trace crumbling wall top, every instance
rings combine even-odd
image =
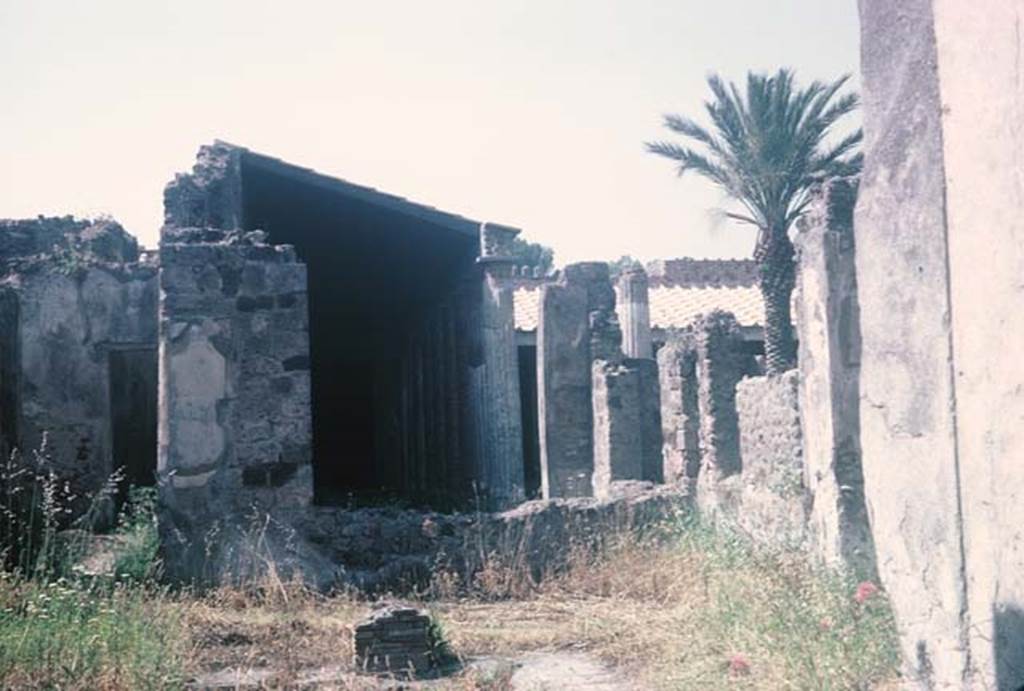
[[[0,220],[0,277],[16,274],[26,274],[48,267],[55,267],[69,273],[88,268],[102,268],[121,276],[135,275],[141,270],[146,277],[155,270],[154,257],[141,251],[137,240],[113,219],[85,220],[72,217],[39,217],[35,219],[13,220]]]
[[[242,228],[241,149],[222,142],[200,147],[192,173],[180,173],[164,188],[164,232],[169,228],[205,227],[227,230]]]

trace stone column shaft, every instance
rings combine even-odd
[[[515,340],[513,289],[509,280],[514,262],[510,252],[511,242],[519,230],[485,223],[481,228],[482,305],[481,312],[483,363],[481,374],[479,399],[482,475],[492,506],[502,509],[525,500],[523,461],[521,406],[519,395],[518,355]]]
[[[623,272],[618,281],[618,310],[623,336],[623,352],[627,358],[650,358],[654,357],[651,333],[648,281],[647,273],[641,268],[635,268]]]

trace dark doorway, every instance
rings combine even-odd
[[[18,444],[18,429],[20,404],[19,395],[19,375],[20,363],[19,340],[19,306],[17,297],[13,291],[0,288],[0,459],[5,458]]]
[[[519,345],[518,349],[523,451],[524,457],[524,481],[527,498],[532,499],[540,497],[541,481],[538,405],[537,347],[529,345]]]
[[[113,462],[114,468],[124,468],[124,486],[154,486],[157,461],[157,387],[158,369],[157,350],[151,347],[112,350],[109,354],[109,381]]]
[[[441,376],[456,386],[447,356],[454,350],[438,320],[451,312],[447,303],[474,271],[478,244],[477,226],[462,218],[465,228],[452,228],[441,213],[391,196],[313,174],[249,153],[242,160],[244,228],[266,230],[272,243],[293,245],[307,269],[315,501],[320,504],[361,503],[396,497],[417,502],[446,485],[457,471],[450,467],[449,439],[457,417],[448,407],[458,391],[442,391]]]

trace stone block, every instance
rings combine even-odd
[[[379,606],[363,621],[356,626],[354,636],[356,662],[358,667],[367,671],[411,675],[422,674],[442,664],[443,642],[435,640],[430,617],[428,612],[396,603],[386,603]]]

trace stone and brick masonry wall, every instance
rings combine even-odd
[[[657,387],[657,364],[651,359],[625,359],[619,362],[596,361],[593,367],[593,389],[594,459],[593,482],[594,496],[604,498],[608,496],[613,481],[626,480],[641,480],[662,483],[660,414]]]
[[[322,587],[350,586],[373,593],[422,588],[434,577],[453,578],[455,588],[473,584],[475,575],[485,568],[508,568],[534,578],[560,570],[573,557],[574,549],[598,548],[617,530],[661,529],[667,521],[677,520],[691,511],[691,499],[684,490],[635,481],[613,483],[606,499],[587,497],[529,501],[505,512],[478,514],[447,514],[387,508],[348,511],[314,506],[293,528],[306,539],[313,550],[281,550],[280,569],[296,569]],[[275,538],[272,542],[279,545],[287,540]]]
[[[205,546],[198,538],[220,515],[243,516],[253,506],[270,511],[280,508],[304,509],[312,500],[310,389],[305,269],[290,247],[265,245],[261,233],[227,233],[206,229],[165,229],[161,246],[160,357],[161,392],[158,469],[173,530],[164,537],[176,541],[167,551],[187,561]]]
[[[798,374],[795,369],[778,376],[745,378],[737,385],[736,400],[739,421],[740,449],[743,464],[739,500],[735,518],[739,526],[754,539],[766,543],[798,548],[807,548],[808,533],[807,524],[810,496],[806,489],[798,395]]]
[[[701,459],[700,440],[700,423],[696,369],[697,351],[691,335],[682,334],[660,348],[657,355],[662,429],[663,476],[666,483],[677,484],[695,480],[699,472]]]

